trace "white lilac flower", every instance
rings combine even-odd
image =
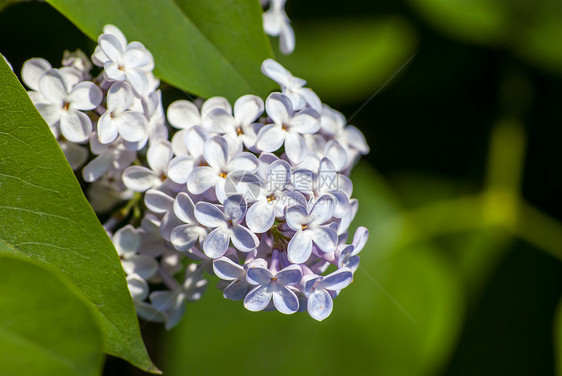
[[[92,124],[90,119],[83,111],[91,110],[97,107],[100,103],[102,99],[102,93],[100,89],[91,82],[80,82],[75,85],[71,85],[63,74],[57,70],[51,69],[40,76],[38,84],[39,91],[42,96],[42,100],[35,104],[38,110],[51,128],[59,124],[62,135],[68,140],[72,142],[83,142],[87,140],[92,132]]]
[[[219,258],[225,254],[231,241],[236,249],[242,252],[249,252],[258,246],[259,241],[256,235],[241,224],[244,219],[247,207],[244,198],[240,195],[233,195],[226,199],[222,210],[215,205],[205,202],[196,203],[194,215],[198,222],[204,226],[213,229],[205,238],[203,245],[203,250],[208,257],[213,258]]]
[[[252,151],[255,145],[257,137],[257,127],[262,125],[254,122],[262,115],[264,108],[264,104],[262,99],[254,95],[244,95],[237,100],[234,105],[234,109],[233,113],[224,107],[215,107],[208,112],[209,118],[213,119],[214,125],[214,129],[217,133],[226,134],[225,136],[238,141]]]
[[[282,92],[290,98],[295,110],[300,110],[304,108],[308,105],[319,113],[322,111],[322,103],[317,95],[309,88],[305,88],[306,81],[300,78],[295,77],[279,63],[271,59],[267,59],[262,64],[261,69],[264,74],[280,85]]]
[[[367,241],[369,234],[368,230],[364,227],[360,226],[356,230],[353,241],[351,245],[346,245],[339,253],[337,257],[337,266],[340,268],[348,268],[354,272],[356,271],[359,265],[359,258],[358,254],[364,247]]]
[[[280,36],[280,51],[284,54],[289,54],[293,52],[295,47],[295,36],[288,17],[284,9],[286,0],[268,0],[269,8],[263,15],[263,24],[265,33],[271,36]]]
[[[129,82],[137,95],[144,96],[148,94],[149,86],[149,78],[148,74],[154,69],[154,60],[150,52],[140,42],[134,42],[128,43],[124,35],[114,26],[109,25],[104,28],[105,33],[101,35],[98,39],[99,48],[96,49],[92,58],[96,65],[103,66],[104,70],[104,76],[109,82],[118,81],[125,81]]]
[[[127,277],[127,285],[135,306],[138,315],[145,320],[155,322],[165,322],[167,318],[165,313],[158,310],[152,305],[145,301],[149,293],[149,287],[146,281],[138,275],[133,274],[128,276]]]
[[[123,268],[128,275],[135,274],[139,275],[142,279],[147,279],[151,277],[156,273],[158,266],[157,262],[150,256],[137,254],[141,244],[141,238],[137,230],[130,225],[127,225],[116,232],[113,236],[112,240],[117,252],[120,257]]]
[[[291,265],[275,273],[260,264],[252,264],[247,271],[247,280],[250,284],[255,286],[246,296],[244,300],[244,306],[251,311],[260,311],[266,308],[272,299],[275,307],[279,312],[286,314],[291,314],[297,312],[299,308],[299,301],[297,296],[291,287],[296,286],[302,281],[302,270],[296,265]]]
[[[252,286],[247,280],[247,272],[249,264],[242,266],[234,262],[229,257],[221,257],[213,261],[213,269],[215,274],[224,281],[229,283],[223,288],[223,295],[226,299],[238,301],[243,300],[252,287]],[[265,261],[266,260],[260,259],[262,266],[266,266]],[[258,260],[254,261],[254,264],[259,261]]]
[[[231,172],[238,171],[246,171],[252,174],[257,169],[258,163],[257,158],[253,154],[245,152],[240,152],[231,157],[229,151],[231,146],[225,138],[220,136],[215,136],[206,142],[203,149],[203,155],[205,160],[208,165],[197,167],[190,173],[187,179],[187,189],[193,194],[202,194],[213,186],[217,196],[221,202],[226,198],[225,187],[225,182],[227,177]]]
[[[324,252],[329,252],[334,251],[337,243],[337,234],[332,228],[324,224],[332,219],[335,208],[334,199],[328,196],[323,196],[308,210],[305,206],[297,205],[291,207],[287,210],[286,219],[288,227],[292,229],[295,233],[289,242],[287,250],[289,260],[294,263],[298,264],[306,262],[310,257],[312,253],[313,242],[318,249]]]
[[[119,172],[131,164],[136,158],[136,152],[129,150],[127,150],[120,138],[108,144],[104,144],[100,143],[95,131],[90,138],[90,148],[93,154],[98,156],[92,160],[83,168],[82,173],[83,177],[86,182],[92,182],[98,179],[111,169]],[[120,177],[118,181],[122,181]]]
[[[123,173],[123,182],[128,188],[138,192],[144,192],[151,188],[156,188],[166,181],[167,175],[168,165],[173,156],[172,147],[169,141],[161,141],[150,146],[147,153],[147,161],[149,168],[141,166],[131,166],[126,168]]]
[[[101,143],[106,144],[114,141],[119,135],[125,140],[131,142],[138,142],[147,136],[147,120],[142,112],[131,110],[134,98],[133,92],[130,85],[125,82],[117,82],[112,84],[107,93],[107,111],[98,119],[98,136]]]
[[[312,109],[305,109],[296,113],[294,112],[292,103],[288,97],[279,93],[272,93],[266,101],[267,112],[273,123],[266,125],[259,131],[256,143],[257,148],[266,152],[272,152],[277,151],[284,143],[287,156],[291,162],[296,163],[300,162],[305,155],[306,147],[306,143],[302,135],[316,132],[319,128],[319,114]]]
[[[199,225],[195,216],[195,205],[189,196],[184,192],[180,192],[175,199],[173,206],[174,215],[183,223],[174,227],[170,235],[170,241],[178,251],[189,251],[198,240],[201,244],[207,233],[205,228]]]
[[[186,269],[184,281],[181,285],[179,285],[171,291],[157,291],[150,294],[150,299],[154,307],[159,311],[165,313],[167,317],[165,326],[168,330],[176,325],[184,314],[186,308],[185,301],[196,301],[200,299],[207,285],[207,280],[202,278],[202,270],[195,264],[190,264]]]
[[[307,310],[311,317],[319,321],[323,320],[329,316],[333,308],[333,294],[346,287],[353,281],[353,275],[352,271],[346,268],[342,268],[326,276],[308,275],[303,278],[304,292],[307,298]]]

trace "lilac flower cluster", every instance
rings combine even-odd
[[[144,319],[166,323],[171,328],[182,318],[187,302],[199,300],[207,285],[205,273],[218,276],[225,298],[242,301],[247,310],[275,309],[287,315],[305,309],[316,320],[323,320],[331,313],[334,299],[352,280],[359,263],[358,255],[368,239],[368,231],[360,226],[348,245],[348,229],[357,211],[358,201],[351,198],[353,186],[348,174],[360,156],[369,150],[361,131],[347,124],[344,116],[324,104],[302,79],[293,76],[277,62],[269,59],[262,64],[263,73],[278,83],[282,91],[271,93],[265,101],[255,95],[243,95],[232,106],[225,98],[215,97],[199,102],[180,100],[171,103],[164,115],[158,81],[152,74],[154,63],[151,53],[139,42],[130,42],[115,26],[107,25],[91,60],[102,72],[94,79],[90,74],[93,64],[80,52],[65,54],[62,68],[54,69],[44,59],[30,59],[22,68],[22,78],[31,90],[29,95],[49,125],[71,165],[89,185],[87,193],[94,210],[109,218],[104,226],[111,237],[121,260],[138,314]],[[171,140],[167,137],[170,130],[174,130]]]

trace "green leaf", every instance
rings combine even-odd
[[[101,374],[101,368],[103,359],[101,334],[90,305],[62,280],[49,271],[31,262],[5,255],[0,257],[0,295],[2,299],[0,306],[0,368],[3,376],[18,375],[34,376],[45,375],[72,376],[76,375],[93,376]],[[0,242],[0,249],[6,253],[8,246]]]
[[[105,24],[113,24],[119,27],[130,41],[136,40],[143,43],[153,54],[156,62],[155,72],[158,77],[177,87],[203,97],[221,95],[233,100],[244,94],[266,95],[273,84],[259,72],[262,61],[272,56],[271,47],[263,32],[261,9],[258,0],[200,0],[196,1],[180,0],[100,0],[96,1],[84,0],[48,0],[48,2],[68,18],[93,40],[97,38]]]
[[[508,2],[495,0],[410,0],[413,7],[436,28],[454,37],[472,42],[487,44],[497,44],[503,42],[509,30],[509,11]]]
[[[410,25],[399,19],[357,19],[322,21],[309,21],[304,24],[295,23],[295,32],[297,36],[295,52],[289,56],[278,56],[279,61],[284,65],[296,76],[306,79],[310,87],[326,102],[351,102],[363,99],[371,94],[395,74],[413,55],[416,42],[414,33]]]
[[[133,303],[128,291],[125,278],[117,253],[86,199],[52,133],[29,99],[25,91],[3,59],[0,59],[0,156],[0,240],[11,246],[10,253],[24,254],[47,264],[60,271],[72,281],[85,298],[96,306],[104,337],[105,351],[113,355],[121,357],[144,369],[153,369],[141,337]]]

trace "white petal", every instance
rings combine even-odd
[[[293,107],[291,102],[289,98],[283,94],[279,93],[273,93],[266,99],[266,107],[268,116],[273,120],[276,124],[281,125],[285,124],[288,125],[293,115]]]
[[[196,204],[194,214],[198,222],[205,226],[213,228],[221,226],[226,223],[223,212],[216,206],[212,204],[205,202],[200,202]]]
[[[281,126],[274,124],[269,124],[260,129],[257,137],[256,146],[259,150],[269,152],[274,152],[278,150],[283,144],[287,133],[282,130]]]
[[[102,34],[98,39],[98,43],[101,49],[106,56],[111,60],[115,62],[119,62],[123,54],[123,50],[125,46],[121,44],[118,38],[113,35],[109,34]]]
[[[210,188],[214,186],[220,178],[217,173],[213,168],[209,167],[198,167],[193,170],[189,175],[187,179],[187,187],[190,193],[195,194],[202,194]]]
[[[333,308],[333,302],[331,297],[329,293],[324,290],[317,290],[308,297],[307,310],[311,317],[319,321],[321,321],[328,317],[331,313]]]
[[[165,213],[172,210],[174,200],[168,195],[156,189],[151,189],[146,192],[145,197],[145,204],[147,208],[155,213]]]
[[[69,141],[78,143],[82,142],[87,141],[90,136],[92,132],[92,126],[90,118],[85,114],[79,111],[70,110],[61,117],[60,124],[61,131],[64,137]]]
[[[260,200],[253,204],[248,211],[246,218],[246,222],[250,230],[256,233],[262,233],[268,231],[272,227],[274,223],[275,217],[274,205],[265,201]]]
[[[28,60],[23,64],[22,71],[22,79],[29,88],[33,90],[39,90],[39,78],[46,72],[53,68],[50,63],[44,59],[40,58],[33,58]]]
[[[56,104],[60,103],[61,107],[65,100],[67,95],[66,81],[62,74],[58,71],[53,69],[44,73],[41,77],[39,81],[39,88],[41,93],[46,99],[52,103]]]
[[[123,47],[127,45],[127,40],[126,38],[119,28],[113,25],[109,24],[108,24],[103,27],[103,33],[106,34],[110,34],[116,38]]]
[[[234,106],[234,115],[239,124],[250,124],[260,117],[264,110],[264,104],[262,99],[254,95],[244,95],[237,100]]]
[[[143,96],[147,95],[148,87],[148,78],[146,73],[140,71],[135,69],[131,69],[126,72],[127,80],[131,85],[133,89],[138,95]]]
[[[206,100],[203,104],[201,108],[201,115],[204,121],[205,122],[209,122],[208,115],[214,108],[223,108],[227,113],[232,113],[232,108],[230,104],[226,98],[217,96],[218,97],[212,97]],[[203,126],[207,126],[209,124],[200,124]]]
[[[297,264],[303,263],[307,261],[310,257],[312,253],[312,241],[310,231],[297,231],[293,237],[290,241],[288,245],[288,258],[290,262]]]
[[[107,107],[108,112],[120,113],[125,111],[129,109],[133,104],[134,96],[131,87],[128,83],[124,82],[116,82],[111,85],[108,91],[107,96]]]
[[[286,85],[292,76],[289,71],[288,71],[280,64],[274,60],[270,59],[266,59],[262,64],[261,69],[264,74],[269,77],[282,86],[286,86]],[[300,86],[302,86],[307,82],[301,79],[302,83]]]
[[[178,100],[169,105],[167,112],[167,116],[168,120],[172,126],[178,129],[188,129],[192,127],[197,125],[201,125],[201,117],[198,109],[196,105],[189,101],[185,100]]]
[[[273,301],[276,309],[280,312],[286,314],[291,314],[297,312],[299,308],[299,303],[296,294],[292,291],[286,288],[281,288],[273,293]]]
[[[223,280],[232,280],[239,279],[244,276],[244,271],[243,267],[226,257],[222,257],[222,258],[214,260],[213,265],[213,269],[216,275]]]
[[[234,224],[232,231],[233,233],[231,239],[233,244],[235,248],[242,252],[249,252],[256,248],[259,244],[259,240],[255,234],[246,228],[238,224]]]
[[[182,251],[188,251],[195,243],[199,239],[200,231],[196,225],[191,225],[187,224],[175,227],[172,231],[170,235],[170,240],[173,245],[177,250]]]
[[[221,228],[217,228],[207,235],[203,243],[203,250],[206,255],[211,258],[218,258],[224,255],[228,247],[230,240],[230,234]]]
[[[123,138],[125,140],[131,142],[137,142],[141,140],[147,136],[147,122],[145,117],[142,113],[134,111],[126,111],[117,117],[113,119],[119,131],[119,133]]]
[[[221,169],[225,167],[227,162],[228,156],[228,145],[225,139],[219,136],[215,136],[206,142],[204,147],[203,154],[207,163],[211,166],[216,169]]]
[[[241,152],[232,158],[228,165],[228,171],[232,172],[237,171],[244,171],[253,172],[258,168],[258,162],[257,157],[253,154],[246,152]]]
[[[312,239],[318,248],[325,252],[331,252],[335,250],[337,241],[337,235],[335,231],[330,228],[325,226],[321,227],[314,228],[306,232],[310,232]]]
[[[285,142],[285,151],[287,156],[291,162],[295,163],[299,163],[304,157],[306,149],[306,143],[303,137],[299,134],[295,132],[291,132],[287,134]]]
[[[181,184],[185,184],[187,181],[189,175],[193,169],[194,162],[193,158],[187,156],[181,155],[171,160],[168,166],[168,177],[176,183]]]
[[[176,196],[173,207],[175,215],[182,221],[186,223],[192,224],[196,223],[196,220],[194,212],[195,210],[195,206],[193,202],[189,196],[185,192],[181,192]]]
[[[305,109],[294,116],[290,121],[291,129],[299,133],[304,134],[310,134],[314,133],[318,131],[320,127],[320,115],[315,111],[311,109]]]
[[[97,127],[98,138],[101,144],[108,144],[112,142],[117,138],[118,134],[118,129],[109,112],[105,112],[98,120]]]
[[[82,146],[75,144],[71,142],[61,142],[60,146],[69,164],[73,170],[75,170],[83,165],[87,161],[89,154],[88,149]]]
[[[73,88],[68,97],[68,100],[71,104],[72,108],[79,110],[90,110],[94,109],[101,103],[103,95],[100,89],[96,85],[91,82],[80,82]]]
[[[167,173],[168,165],[173,156],[172,145],[167,141],[161,141],[151,145],[147,152],[147,161],[152,170],[158,173]]]
[[[157,261],[153,258],[149,256],[145,255],[134,255],[131,259],[122,261],[123,266],[127,274],[136,274],[145,279],[151,278],[155,274],[158,269],[158,265]]]
[[[116,62],[109,60],[103,64],[104,69],[103,74],[106,80],[109,81],[120,81],[118,82],[124,81],[127,77],[126,73],[122,70],[121,70],[119,66]]]
[[[272,297],[272,293],[268,287],[269,286],[259,286],[251,290],[247,295],[244,300],[244,307],[251,311],[260,311],[266,308],[270,301]]]
[[[294,51],[295,47],[295,37],[293,29],[289,23],[287,22],[282,24],[280,32],[280,51],[286,55],[290,54]]]
[[[37,103],[36,106],[37,109],[45,121],[49,126],[53,126],[56,122],[60,120],[62,112],[60,106],[48,103]]]
[[[106,153],[101,155],[97,157],[91,161],[83,168],[82,173],[83,177],[86,182],[93,182],[99,178],[108,170],[111,165],[113,161],[111,154]]]
[[[324,195],[318,199],[316,203],[313,207],[310,213],[310,222],[312,223],[321,224],[325,223],[332,218],[335,208],[335,203],[333,198],[328,195]]]
[[[159,177],[155,175],[153,171],[145,167],[141,166],[130,166],[125,169],[122,176],[123,182],[127,188],[131,189],[137,192],[144,192],[160,183]]]
[[[115,247],[119,255],[124,256],[135,254],[140,246],[140,237],[136,230],[134,229],[132,225],[128,225],[115,232],[112,240]]]
[[[288,209],[286,215],[286,222],[289,227],[295,231],[301,230],[301,226],[308,223],[308,214],[306,210],[303,206],[297,205],[299,206],[293,206]]]

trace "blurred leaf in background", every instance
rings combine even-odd
[[[0,308],[0,372],[6,376],[24,375],[29,376],[51,375],[70,376],[78,375],[93,376],[100,374],[103,357],[103,343],[100,328],[91,307],[74,288],[53,273],[33,262],[2,255],[0,259],[0,294],[2,301]],[[0,253],[11,252],[6,244],[0,242]]]

